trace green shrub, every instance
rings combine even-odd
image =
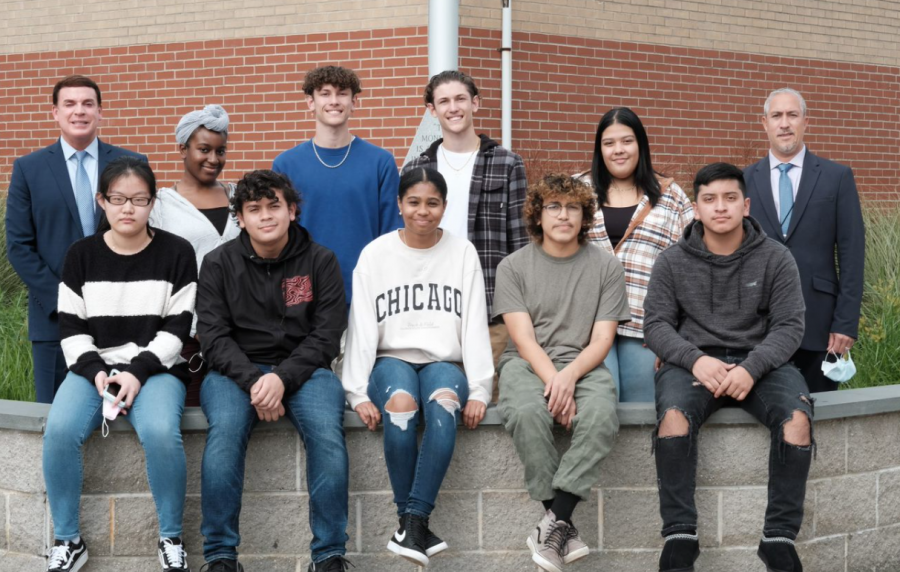
[[[27,293],[25,287],[11,266],[6,255],[5,202],[0,202],[0,279],[0,399],[34,401],[35,396],[31,355],[31,346],[27,336]]]
[[[870,208],[864,212],[866,232],[865,283],[860,325],[859,338],[852,351],[852,356],[858,371],[857,375],[842,387],[853,388],[900,384],[900,209],[881,211]]]

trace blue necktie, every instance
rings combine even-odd
[[[84,166],[84,161],[87,151],[76,151],[77,165],[75,183],[75,191],[76,201],[83,231],[85,237],[92,235],[95,231],[94,194],[88,175]]]
[[[787,172],[794,166],[788,163],[782,163],[777,166],[780,172],[779,185],[779,195],[781,219],[782,234],[787,235],[794,203],[793,186]]]

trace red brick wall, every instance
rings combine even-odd
[[[613,105],[633,107],[648,126],[656,167],[674,175],[685,187],[698,166],[713,160],[729,160],[742,165],[762,156],[767,143],[759,122],[763,100],[769,90],[790,84],[806,95],[812,117],[806,140],[813,152],[853,166],[866,200],[898,203],[900,68],[843,63],[521,33],[514,35],[514,148],[525,157],[532,174],[552,168],[573,170],[588,166],[598,117]],[[212,41],[0,56],[0,189],[6,189],[15,157],[53,142],[59,132],[50,117],[50,94],[55,81],[71,72],[89,74],[102,86],[104,101],[103,139],[148,154],[161,182],[169,184],[180,176],[181,167],[174,142],[174,128],[180,116],[207,103],[220,103],[231,113],[232,126],[225,180],[234,180],[249,169],[267,167],[279,152],[312,135],[313,122],[298,88],[307,69],[331,62],[356,68],[363,81],[364,93],[353,123],[353,132],[391,150],[402,161],[423,113],[421,94],[427,75],[427,29],[401,29]],[[461,68],[477,78],[485,99],[476,127],[499,139],[500,63],[499,32],[465,28],[461,32]]]

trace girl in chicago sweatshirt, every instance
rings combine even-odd
[[[372,431],[384,414],[384,451],[401,525],[387,545],[390,550],[419,565],[426,565],[432,556],[448,546],[428,529],[429,517],[454,450],[457,424],[460,416],[467,427],[474,428],[483,419],[490,396],[493,366],[486,314],[484,280],[477,253],[471,242],[442,231],[439,227],[446,206],[447,186],[442,176],[435,170],[419,167],[404,174],[400,181],[398,203],[406,227],[373,240],[363,251],[353,275],[354,298],[351,307],[343,381],[349,404]],[[424,421],[425,427],[421,448],[417,445],[417,426]]]

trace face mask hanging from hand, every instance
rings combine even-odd
[[[849,349],[844,356],[838,356],[833,352],[829,353],[821,367],[824,375],[830,379],[837,382],[847,382],[854,376],[857,370],[852,360]],[[827,361],[829,356],[835,356],[835,362]]]

